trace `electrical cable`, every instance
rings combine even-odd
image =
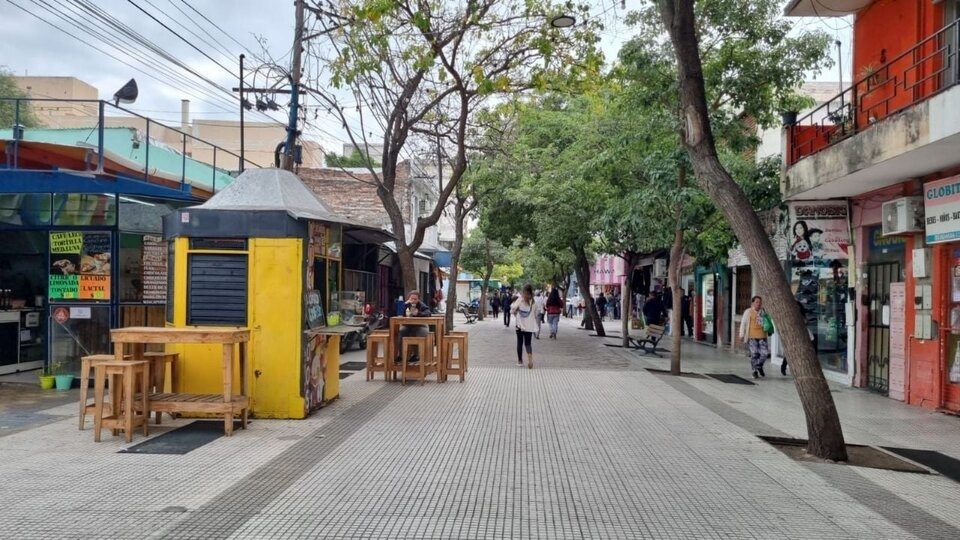
[[[152,14],[139,5],[133,0],[126,0],[132,5],[145,14],[164,28],[175,35],[181,40],[223,69],[226,72],[231,75],[234,75],[233,71],[222,64],[209,55],[190,41],[158,19]]]

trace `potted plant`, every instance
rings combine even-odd
[[[39,381],[41,389],[49,390],[54,388],[55,382],[55,377],[52,373],[48,367],[43,367],[39,375]]]
[[[797,119],[800,111],[813,107],[816,103],[812,98],[795,93],[787,94],[779,99],[778,107],[781,112],[782,126],[787,127],[797,124]]]
[[[67,372],[67,363],[63,361],[53,363],[53,373],[54,373],[56,389],[60,391],[70,390],[74,379],[74,374]]]

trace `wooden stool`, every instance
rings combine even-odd
[[[462,338],[462,360],[464,373],[468,372],[469,344],[469,332],[457,331],[450,331],[444,339],[453,338]]]
[[[99,442],[102,428],[107,427],[112,429],[115,435],[121,428],[125,433],[126,443],[132,442],[134,428],[142,424],[144,436],[148,436],[149,392],[145,390],[149,387],[149,362],[133,360],[118,362],[114,361],[94,363],[94,416],[95,442]],[[142,390],[142,414],[136,416],[134,404],[135,389],[138,378]],[[104,415],[105,386],[109,380],[111,410],[109,415]]]
[[[366,381],[373,380],[375,372],[383,372],[386,381],[388,378],[387,353],[389,338],[389,333],[379,333],[375,332],[367,337],[366,362]]]
[[[415,376],[414,379],[419,379],[422,386],[425,382],[426,378],[429,373],[435,373],[437,370],[436,362],[433,355],[434,341],[433,333],[426,336],[408,336],[403,338],[402,345],[401,370],[401,382],[405,385],[408,373]],[[415,346],[417,347],[420,358],[417,365],[409,365],[409,350]]]
[[[165,387],[166,367],[169,363],[171,374],[171,392],[177,393],[177,365],[179,357],[179,353],[171,352],[145,352],[142,359],[149,361],[150,381],[151,391],[157,393],[165,393]],[[162,413],[161,411],[155,411],[155,423],[160,425]],[[171,417],[175,413],[170,413]]]
[[[94,404],[88,403],[88,393],[90,373],[92,366],[104,362],[110,362],[115,360],[115,356],[111,354],[99,354],[87,356],[81,358],[80,382],[80,398],[79,429],[83,430],[85,426],[85,417],[87,413],[93,414],[94,410]]]
[[[459,375],[459,382],[463,382],[465,378],[466,356],[467,358],[466,350],[467,336],[461,332],[460,335],[449,334],[444,338],[445,352],[445,364],[442,373],[442,382],[446,382],[448,375],[453,374]],[[454,357],[454,350],[458,351]]]

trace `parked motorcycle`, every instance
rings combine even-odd
[[[356,326],[354,330],[348,332],[341,336],[340,347],[340,352],[342,353],[348,350],[355,344],[360,351],[366,349],[368,336],[375,330],[385,327],[386,323],[386,319],[382,311],[365,316],[363,324]]]

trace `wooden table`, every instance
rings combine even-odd
[[[222,365],[222,394],[154,393],[149,396],[151,411],[173,412],[223,413],[225,434],[229,437],[233,432],[233,416],[238,413],[241,418],[241,427],[245,429],[250,403],[248,388],[248,373],[246,344],[250,341],[250,330],[246,328],[230,327],[189,327],[181,328],[159,327],[130,327],[111,330],[111,339],[115,346],[115,357],[119,361],[124,359],[124,345],[130,345],[133,360],[142,359],[145,344],[175,344],[184,343],[207,344],[223,344]],[[234,345],[239,345],[239,371],[240,385],[239,394],[234,394],[233,383]]]
[[[389,319],[390,323],[389,329],[390,335],[387,352],[388,356],[388,363],[392,363],[399,352],[396,343],[400,326],[404,325],[411,326],[419,325],[428,327],[432,326],[436,326],[435,339],[435,343],[440,356],[437,360],[438,372],[442,373],[444,366],[444,353],[443,340],[445,333],[445,316],[414,317],[394,316]]]

